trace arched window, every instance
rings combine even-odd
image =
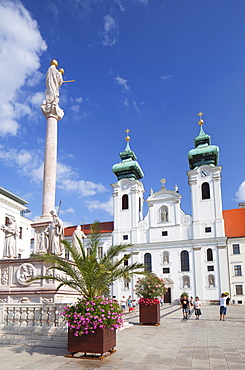
[[[141,198],[139,198],[139,212],[141,212]]]
[[[181,252],[181,271],[189,271],[189,255],[188,251],[185,251],[185,250]]]
[[[207,261],[213,261],[213,252],[211,248],[208,248],[207,251]]]
[[[202,199],[210,199],[210,190],[209,183],[205,182],[202,185]]]
[[[190,288],[190,280],[189,276],[183,276],[182,281],[182,287],[185,288]]]
[[[128,195],[126,194],[125,193],[122,197],[122,209],[124,210],[129,208],[128,205]]]
[[[151,254],[149,253],[145,253],[144,258],[145,271],[150,272],[152,271],[152,261]]]
[[[160,209],[160,222],[168,222],[168,207],[166,206],[162,206]]]

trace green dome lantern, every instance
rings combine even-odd
[[[114,172],[118,179],[118,181],[124,178],[127,178],[131,180],[138,180],[144,177],[144,174],[140,166],[136,160],[137,158],[135,154],[131,149],[129,144],[130,138],[127,134],[126,141],[126,147],[124,151],[120,153],[120,156],[122,160],[120,163],[113,165],[112,170]],[[128,133],[129,131],[127,128],[126,132]]]
[[[218,164],[219,156],[219,147],[215,145],[211,145],[211,139],[210,135],[206,134],[204,131],[202,126],[204,122],[200,117],[204,114],[201,112],[197,115],[199,115],[200,119],[198,123],[200,126],[200,130],[199,134],[194,140],[194,142],[195,148],[190,150],[188,154],[189,166],[191,170],[201,166],[202,165],[207,164],[211,166],[215,166]]]

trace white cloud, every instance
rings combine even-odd
[[[30,100],[31,104],[35,106],[36,107],[40,107],[41,104],[45,98],[45,96],[44,92],[36,92],[35,94],[31,96],[29,100]]]
[[[112,46],[116,43],[118,34],[118,28],[115,21],[113,17],[109,15],[106,15],[104,18],[104,29],[102,33],[103,38],[102,42],[103,46]]]
[[[40,66],[39,55],[46,49],[46,45],[40,34],[37,22],[33,19],[29,13],[20,2],[5,0],[0,3],[0,37],[1,49],[0,68],[1,72],[0,77],[0,135],[16,135],[19,127],[18,119],[24,115],[30,113],[26,104],[22,104],[19,100],[18,91],[29,79],[29,85],[34,85],[41,76],[36,72]]]
[[[87,201],[85,202],[88,208],[91,212],[95,210],[102,210],[108,213],[112,216],[113,214],[113,198],[111,197],[108,202],[104,202],[104,203],[97,200],[93,201]]]
[[[239,187],[237,192],[235,193],[236,199],[239,202],[244,202],[245,200],[245,181],[243,181]]]
[[[122,4],[120,0],[115,0],[115,2],[119,7],[120,11],[123,11],[124,13],[125,9]]]
[[[127,84],[127,80],[122,78],[123,77],[117,76],[115,79],[116,82],[123,87],[124,91],[129,91],[131,89],[129,85]]]
[[[70,213],[75,214],[75,209],[74,209],[71,207],[65,210],[60,209],[60,212],[58,213],[63,214]]]
[[[159,78],[163,80],[170,79],[171,79],[171,75],[167,75],[165,76],[159,76]]]
[[[83,102],[83,98],[81,97],[77,98],[76,97],[75,101],[80,104]]]
[[[133,109],[139,113],[141,113],[141,112],[136,102],[137,101],[132,101]]]
[[[73,192],[77,193],[79,197],[90,196],[94,195],[98,193],[105,192],[106,188],[101,184],[97,184],[91,181],[81,180],[76,180],[68,178],[57,184],[58,187],[68,192]]]

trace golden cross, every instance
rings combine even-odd
[[[202,126],[204,122],[202,118],[202,116],[204,113],[200,111],[197,115],[200,117],[200,121],[199,119],[198,124]]]

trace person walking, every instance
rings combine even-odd
[[[194,301],[193,303],[195,311],[196,319],[197,320],[199,320],[199,316],[202,315],[200,307],[201,307],[201,303],[198,296],[197,296]]]
[[[127,301],[125,297],[126,296],[122,296],[121,301],[120,301],[123,314],[127,313],[126,312],[126,305]]]
[[[180,306],[182,309],[183,315],[183,319],[188,319],[189,305],[189,301],[186,296],[183,296],[182,300],[181,298]]]
[[[226,303],[226,297],[224,293],[222,293],[220,299],[220,321],[222,321],[222,318],[224,322],[225,320],[227,310]]]

